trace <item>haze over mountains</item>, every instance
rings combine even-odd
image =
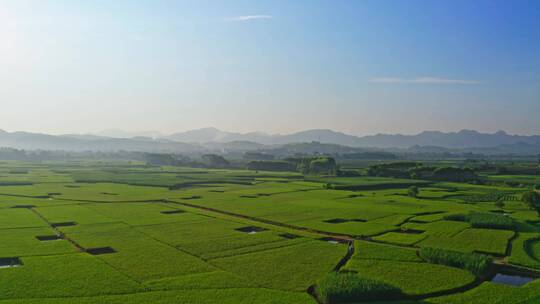
[[[487,147],[520,143],[533,144],[540,143],[540,136],[510,135],[503,131],[499,131],[493,134],[481,133],[471,130],[465,130],[447,133],[436,131],[425,131],[416,135],[399,135],[379,134],[360,137],[326,129],[313,129],[285,135],[269,135],[261,132],[243,133],[235,133],[222,131],[215,128],[204,128],[170,135],[165,138],[175,141],[197,143],[217,142],[250,141],[262,144],[283,144],[314,141],[356,147],[399,148],[407,148],[413,146],[435,146],[454,149],[458,148]]]
[[[191,152],[205,150],[256,150],[289,144],[317,142],[358,148],[399,149],[408,149],[412,151],[432,151],[443,152],[447,150],[463,150],[482,153],[535,154],[540,153],[540,136],[511,135],[501,131],[491,134],[468,130],[447,133],[436,131],[427,131],[414,135],[401,135],[379,134],[361,137],[325,129],[313,129],[285,135],[272,135],[259,132],[239,133],[222,131],[215,128],[203,128],[164,136],[156,132],[143,132],[105,131],[94,134],[82,134],[52,135],[23,132],[10,132],[0,131],[0,147],[8,147],[22,149],[30,149],[86,151],[112,151],[116,150],[139,151]]]

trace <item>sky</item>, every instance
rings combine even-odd
[[[472,129],[484,132],[506,131],[512,134],[540,134],[540,1],[426,0],[344,0],[196,1],[0,0],[0,129],[58,134],[69,133],[88,133],[111,129],[134,131],[158,131],[166,134],[210,126],[229,131],[246,132],[288,133],[310,129],[330,129],[356,135],[383,133],[413,134],[426,130],[454,131]]]

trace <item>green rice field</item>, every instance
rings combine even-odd
[[[311,177],[296,173],[148,166],[140,163],[79,161],[40,163],[0,162],[0,304],[73,303],[322,303],[316,292],[317,283],[331,272],[352,273],[370,282],[379,282],[399,291],[399,296],[390,303],[533,303],[540,300],[540,263],[540,228],[538,214],[519,200],[525,188],[511,188],[504,185],[485,185],[371,177]],[[432,263],[422,259],[418,253],[423,248],[434,248],[451,252],[488,255],[493,261],[486,273],[476,274],[464,268]],[[531,277],[530,281],[519,286],[511,285],[492,279],[500,273]],[[532,180],[536,183],[539,177],[515,176],[497,176],[491,180]],[[409,196],[407,190],[412,184],[420,189],[418,197]]]

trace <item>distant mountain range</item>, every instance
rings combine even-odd
[[[114,138],[91,135],[51,135],[35,133],[21,132],[7,132],[0,130],[0,147],[5,147],[29,150],[54,150],[77,151],[102,151],[106,152],[123,150],[128,151],[155,152],[193,152],[201,149],[197,146],[184,143],[171,141],[163,139],[154,139],[146,137],[120,138]]]
[[[510,135],[503,131],[490,134],[469,130],[447,133],[436,131],[425,131],[416,135],[396,135],[380,134],[360,137],[326,129],[314,129],[286,135],[270,135],[258,132],[242,134],[222,131],[214,128],[204,128],[170,135],[164,138],[176,141],[195,143],[245,141],[249,141],[267,145],[307,142],[320,142],[355,147],[396,148],[406,148],[414,146],[434,146],[452,149],[492,147],[502,145],[525,144],[540,144],[540,136]]]
[[[326,129],[315,129],[284,135],[272,135],[259,132],[239,133],[222,131],[215,128],[204,128],[163,136],[156,132],[147,132],[135,133],[120,131],[109,131],[92,134],[49,135],[45,134],[22,132],[7,132],[0,130],[0,147],[7,147],[31,150],[103,151],[116,151],[120,150],[131,151],[191,153],[214,151],[220,152],[227,151],[245,151],[275,149],[288,144],[317,142],[342,146],[341,150],[350,151],[347,147],[375,149],[392,149],[407,150],[411,152],[433,152],[442,153],[446,151],[457,151],[490,154],[540,154],[540,136],[510,135],[503,131],[490,134],[469,130],[447,133],[436,131],[425,131],[416,135],[398,135],[380,134],[360,137]],[[306,151],[311,151],[315,146],[305,147]],[[117,137],[105,136],[105,134],[122,135]],[[126,137],[132,135],[150,135]]]

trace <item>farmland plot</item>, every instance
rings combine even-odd
[[[0,168],[0,304],[30,303],[317,303],[309,290],[330,273],[336,271],[354,273],[365,280],[382,283],[400,292],[401,300],[422,299],[422,303],[466,303],[482,298],[478,303],[510,303],[540,297],[538,280],[519,287],[510,287],[489,281],[491,277],[476,274],[461,268],[429,263],[420,257],[419,251],[434,248],[465,253],[484,253],[509,267],[517,265],[535,273],[540,267],[540,227],[537,214],[521,202],[509,197],[520,191],[510,187],[422,181],[372,177],[305,177],[297,173],[285,173],[142,166],[138,163],[115,163],[83,162],[76,163],[26,164],[3,163]],[[421,188],[418,197],[408,197],[407,189],[411,184]],[[503,207],[490,200],[506,195]],[[495,221],[498,227],[485,227]]]

